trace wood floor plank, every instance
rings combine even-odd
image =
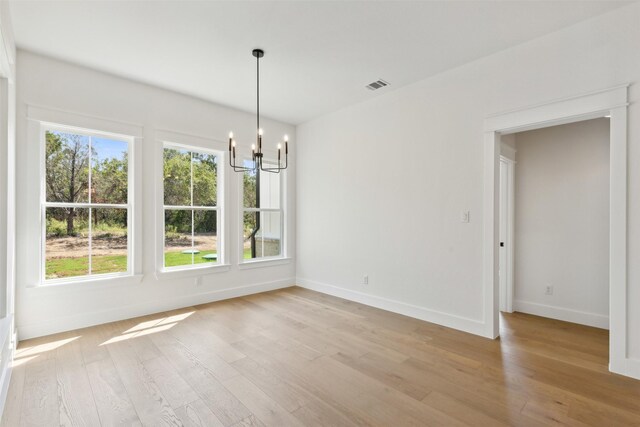
[[[252,415],[250,411],[232,394],[221,384],[215,373],[206,366],[186,348],[164,334],[156,334],[152,338],[160,350],[174,366],[183,379],[193,388],[201,399],[225,426],[230,426]]]
[[[522,414],[530,418],[537,420],[546,425],[563,425],[579,427],[583,427],[586,425],[581,422],[568,416],[569,410],[569,405],[554,399],[545,398],[540,396],[529,400],[522,410]]]
[[[83,363],[80,364],[57,362],[57,379],[58,399],[60,422],[60,426],[92,426],[99,425],[100,422],[89,379]],[[80,352],[78,351],[79,358],[82,359]]]
[[[137,414],[126,390],[110,357],[108,358],[102,358],[86,365],[86,369],[93,393],[94,399],[102,426],[141,426],[142,424]]]
[[[307,404],[313,399],[305,390],[286,380],[269,366],[257,362],[251,358],[246,357],[233,363],[233,365],[240,373],[266,392],[276,401],[288,411],[292,412]]]
[[[334,409],[345,417],[355,425],[370,425],[375,424],[375,420],[368,418],[368,415],[359,411],[352,403],[342,399],[339,393],[328,392],[320,385],[302,375],[299,375],[292,367],[288,360],[282,361],[275,357],[273,353],[269,352],[265,352],[262,346],[257,345],[251,340],[242,341],[233,345],[239,348],[252,359],[271,370],[277,372],[284,382],[289,382],[301,388],[315,397],[319,401]],[[319,405],[310,405],[311,409]]]
[[[241,374],[230,364],[225,361],[213,352],[208,351],[206,347],[194,346],[187,346],[173,336],[168,334],[159,334],[149,337],[159,349],[162,354],[178,369],[185,369],[191,364],[183,362],[188,361],[192,364],[200,364],[215,378],[219,381],[222,381]]]
[[[501,338],[492,340],[296,287],[140,317],[20,342],[1,426],[115,425],[132,426],[180,425],[191,426],[360,426],[364,425],[417,426],[548,426],[640,426],[640,381],[608,373],[608,331],[518,313],[501,315]]]
[[[198,399],[176,409],[176,413],[185,427],[223,427],[224,425],[215,415],[202,400]]]
[[[166,398],[162,393],[159,386],[155,382],[139,357],[139,353],[135,349],[135,343],[126,340],[109,344],[109,352],[124,386],[133,404],[140,419],[144,425],[163,426],[179,426],[181,423]]]
[[[168,333],[189,347],[201,348],[205,351],[209,351],[216,354],[228,363],[243,358],[244,354],[236,350],[229,344],[208,329],[206,319],[201,319],[197,318],[189,319],[189,323],[184,322],[168,330]]]
[[[495,418],[489,416],[484,413],[469,406],[446,394],[436,391],[432,391],[421,401],[433,408],[450,415],[454,418],[468,425],[499,426],[508,426],[509,424],[502,422]]]
[[[281,406],[244,376],[238,376],[223,382],[223,385],[260,420],[267,425],[278,426],[302,426],[301,422],[290,414],[286,409]]]
[[[360,425],[354,422],[349,418],[328,404],[318,399],[316,399],[295,410],[292,415],[299,419],[305,426],[310,427],[338,426],[349,427]]]
[[[99,325],[91,328],[87,328],[79,330],[78,333],[81,337],[79,342],[84,364],[87,365],[94,362],[110,358],[107,347],[102,343],[111,338],[108,334],[108,328],[104,325]]]
[[[633,414],[626,411],[611,407],[596,401],[587,401],[580,399],[574,399],[570,402],[568,415],[570,419],[579,421],[585,425],[595,426],[593,425],[640,426],[640,420],[637,414]]]
[[[12,374],[9,387],[2,416],[2,421],[0,422],[0,426],[5,427],[11,427],[20,425],[21,409],[24,389],[25,377],[25,365],[18,359],[13,362]]]
[[[22,414],[20,418],[20,426],[57,426],[61,423],[58,411],[58,399],[56,377],[56,367],[55,358],[46,358],[42,360],[35,360],[27,365],[25,375],[25,381],[21,408]]]
[[[156,358],[143,361],[143,365],[171,406],[175,409],[179,408],[199,399],[198,395],[182,378],[171,364],[166,360],[164,355]]]
[[[415,371],[408,368],[408,366],[380,358],[373,358],[368,354],[358,358],[350,357],[343,354],[339,354],[332,356],[338,361],[393,388],[417,400],[422,400],[432,391],[431,387],[421,378],[415,376]]]
[[[233,427],[265,427],[265,426],[258,418],[253,415],[250,416],[245,418],[232,426]]]

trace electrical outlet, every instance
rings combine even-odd
[[[364,285],[368,285],[369,281],[369,279],[368,275],[364,275],[362,279],[362,284]]]
[[[462,223],[469,223],[470,221],[470,211],[466,210],[462,210],[460,215],[460,219]]]
[[[551,285],[547,285],[545,288],[545,295],[553,295],[553,286]]]

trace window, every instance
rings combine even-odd
[[[281,257],[283,253],[283,230],[284,218],[281,191],[283,174],[249,171],[243,173],[242,222],[242,259],[246,261],[252,259]],[[246,161],[245,166],[252,166],[251,162]]]
[[[163,152],[164,214],[164,234],[163,265],[165,269],[180,269],[196,267],[205,267],[211,264],[220,264],[221,258],[218,231],[220,227],[220,220],[218,199],[219,165],[219,157],[217,153],[175,145],[165,144]]]
[[[130,249],[131,209],[129,190],[130,153],[132,140],[122,136],[55,126],[45,126],[43,130],[44,146],[44,175],[42,212],[44,261],[43,276],[46,281],[101,275],[125,275],[131,273]]]

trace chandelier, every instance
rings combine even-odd
[[[286,169],[288,164],[288,136],[284,134],[284,165],[281,161],[281,157],[282,143],[278,143],[277,148],[277,165],[265,164],[263,159],[262,142],[263,131],[260,125],[260,74],[259,61],[264,55],[264,51],[260,49],[254,49],[251,54],[256,58],[257,74],[257,106],[256,111],[257,127],[256,144],[252,144],[251,166],[244,166],[242,160],[240,160],[240,166],[236,161],[236,142],[233,137],[233,132],[229,132],[229,161],[230,165],[235,172],[242,172],[251,171],[256,172],[260,170],[265,172],[278,173],[282,170]]]

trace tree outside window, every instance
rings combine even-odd
[[[43,208],[45,222],[44,267],[44,279],[48,280],[100,274],[127,273],[130,269],[128,257],[129,241],[128,227],[130,210],[128,203],[129,142],[96,133],[84,133],[62,129],[45,129],[45,191]]]
[[[163,153],[164,215],[164,268],[186,268],[200,264],[218,263],[220,259],[218,235],[219,222],[217,194],[218,174],[218,158],[216,154],[169,145],[165,145]]]

